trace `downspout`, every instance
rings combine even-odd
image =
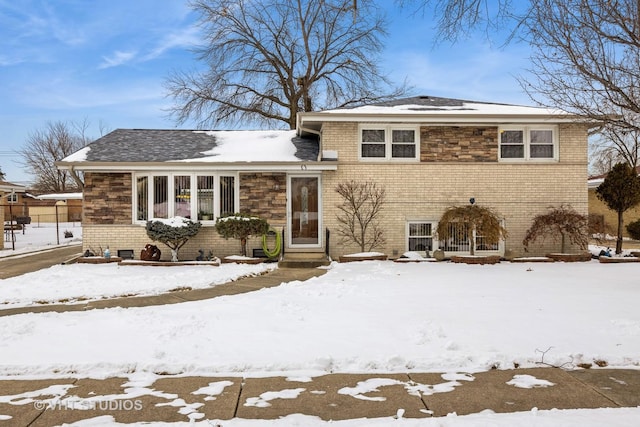
[[[69,168],[70,173],[72,177],[80,189],[81,190],[83,191],[84,189],[84,183],[77,174],[75,170],[73,165],[72,164]]]

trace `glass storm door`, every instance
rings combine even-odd
[[[289,213],[290,246],[307,247],[316,247],[320,246],[320,221],[319,184],[320,178],[317,176],[291,176],[289,188],[290,192],[289,195],[290,206]]]

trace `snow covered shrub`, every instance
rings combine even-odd
[[[235,213],[231,215],[218,218],[215,225],[217,232],[226,239],[230,238],[239,239],[241,244],[241,255],[245,257],[247,253],[246,248],[247,238],[253,235],[259,235],[266,234],[269,229],[269,225],[266,220],[258,217],[252,216],[245,214]]]
[[[629,223],[626,227],[628,233],[631,238],[635,240],[640,240],[640,219],[637,220]]]
[[[147,222],[146,227],[147,234],[152,240],[160,242],[168,246],[171,250],[172,258],[171,262],[178,262],[178,250],[186,244],[188,240],[199,232],[201,225],[199,222],[194,222],[189,219],[181,217],[174,217],[167,219],[154,219]]]

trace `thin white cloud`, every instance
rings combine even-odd
[[[131,62],[136,57],[137,51],[124,52],[120,51],[116,51],[110,56],[102,56],[103,61],[98,67],[98,69],[104,69],[119,66]]]
[[[147,54],[142,57],[140,61],[148,61],[157,58],[167,51],[176,48],[189,48],[193,47],[201,42],[201,40],[198,35],[198,29],[194,26],[189,26],[189,27],[173,32],[164,37],[157,46],[156,46]]]

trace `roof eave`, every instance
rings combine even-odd
[[[71,162],[60,161],[55,163],[57,168],[63,170],[75,170],[95,172],[122,172],[145,171],[172,171],[170,170],[191,171],[219,170],[238,171],[308,171],[337,170],[337,161],[324,161],[320,162],[314,161],[268,162],[208,162],[186,161],[156,162],[97,162],[93,161]]]
[[[543,114],[502,114],[498,115],[490,114],[470,114],[466,115],[454,114],[423,115],[419,114],[408,114],[388,113],[384,114],[376,113],[367,114],[331,113],[303,113],[300,118],[300,124],[303,126],[319,122],[370,122],[374,121],[383,122],[421,123],[428,124],[459,124],[463,125],[476,124],[526,123],[538,123],[542,122],[565,123],[583,122],[592,123],[596,123],[596,120],[588,120],[579,116],[564,114],[553,115]]]

